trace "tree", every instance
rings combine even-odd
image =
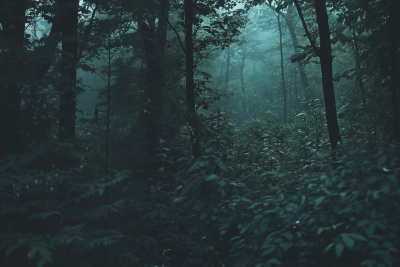
[[[393,0],[389,0],[389,24],[390,32],[389,30],[390,38],[390,68],[391,66],[390,75],[391,82],[390,84],[391,88],[392,108],[393,115],[394,137],[395,140],[400,140],[400,121],[398,99],[398,95],[399,87],[397,79],[398,71],[397,53],[398,41],[397,42],[398,36],[398,23],[399,1]]]
[[[317,56],[320,58],[322,75],[322,80],[327,122],[330,141],[332,150],[335,150],[341,140],[341,136],[338,124],[336,110],[336,103],[333,83],[332,66],[332,57],[330,39],[330,33],[325,0],[314,0],[315,8],[317,17],[318,29],[320,41],[320,48],[317,48],[308,30],[299,5],[297,0],[294,0],[308,38]]]
[[[0,123],[1,127],[0,134],[0,159],[10,154],[16,155],[25,149],[21,141],[21,88],[26,85],[22,82],[24,75],[23,67],[24,61],[24,54],[25,50],[24,45],[26,0],[18,0],[14,1],[3,1],[0,5],[0,22],[3,28],[2,35],[2,49],[0,77]]]
[[[201,152],[199,136],[199,124],[198,119],[196,115],[195,104],[194,79],[193,62],[193,10],[193,4],[192,0],[184,0],[185,22],[185,36],[186,76],[186,104],[188,109],[189,115],[190,136],[192,148],[193,155],[195,159],[199,158],[201,156]]]
[[[75,139],[75,121],[76,99],[76,61],[78,53],[78,38],[77,34],[78,20],[78,14],[79,0],[64,0],[65,8],[62,26],[62,47],[61,70],[61,74],[63,83],[60,87],[60,108],[59,131],[58,138],[59,136],[59,141],[66,142],[73,142]]]

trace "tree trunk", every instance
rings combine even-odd
[[[190,137],[191,141],[193,155],[195,159],[199,158],[201,155],[201,151],[199,139],[199,125],[198,120],[196,115],[195,104],[194,84],[193,55],[193,38],[192,34],[193,16],[193,4],[192,0],[184,0],[185,18],[185,32],[186,30],[185,40],[186,50],[185,48],[186,56],[186,102],[189,114]]]
[[[400,140],[400,122],[398,102],[397,93],[398,89],[397,78],[397,46],[398,30],[397,25],[398,5],[399,6],[398,0],[390,0],[389,3],[390,4],[389,9],[389,23],[390,31],[389,29],[390,37],[390,65],[391,69],[390,73],[391,83],[391,88],[392,108],[394,132],[393,132],[395,140]]]
[[[293,14],[293,9],[290,5],[288,8],[288,12],[287,16],[284,16],[286,24],[287,24],[291,37],[293,45],[294,52],[297,53],[297,49],[298,43],[297,35],[295,34],[295,30],[292,22]],[[299,61],[298,60],[297,65],[302,83],[303,89],[304,92],[307,99],[311,98],[311,94],[309,92],[309,84],[307,75],[305,71],[305,66],[304,68],[303,64]]]
[[[284,104],[284,109],[283,107],[284,115],[284,122],[286,125],[287,115],[287,100],[285,82],[284,70],[283,61],[283,57],[282,38],[282,33],[280,21],[280,16],[278,12],[277,18],[278,22],[280,46],[281,65],[281,69],[282,85],[283,94]]]
[[[33,79],[29,87],[29,95],[25,98],[26,104],[22,112],[24,127],[23,125],[24,136],[28,144],[35,140],[37,142],[48,141],[51,133],[51,126],[47,121],[47,119],[42,119],[46,115],[43,110],[43,102],[40,97],[42,80],[55,60],[56,47],[61,39],[61,22],[60,13],[56,12],[55,18],[47,18],[47,21],[52,24],[49,36],[45,40],[44,45],[37,48],[32,52],[41,55],[40,60],[35,64],[34,68]]]
[[[75,88],[76,86],[76,67],[75,67],[78,49],[78,38],[77,34],[78,20],[78,14],[79,0],[65,0],[65,6],[64,17],[62,25],[62,48],[61,71],[63,82],[60,94],[60,108],[59,131],[59,141],[64,142],[75,142],[75,126],[76,94]]]
[[[357,37],[355,31],[355,26],[353,22],[353,28],[354,46],[355,59],[356,65],[356,69],[357,79],[359,79],[359,84],[362,98],[362,102],[364,106],[366,105],[366,101],[365,90],[364,90],[362,78],[361,73],[360,75],[361,69],[359,59],[359,54],[358,50]]]
[[[341,140],[341,136],[339,128],[337,119],[335,97],[332,74],[332,60],[330,38],[330,33],[328,21],[328,16],[326,8],[325,0],[315,0],[315,4],[317,19],[320,40],[320,44],[321,48],[317,55],[320,57],[322,74],[322,79],[324,95],[327,122],[330,141],[332,150],[336,149],[338,144]]]
[[[244,47],[242,58],[242,60],[240,68],[240,79],[241,83],[242,99],[242,105],[244,112],[245,115],[247,112],[245,100],[245,91],[244,84],[243,71],[246,58],[246,47]]]
[[[231,57],[230,52],[230,48],[227,48],[227,61],[226,72],[225,85],[227,88],[229,81],[229,75],[230,63]]]
[[[0,76],[0,127],[0,160],[9,154],[16,155],[22,153],[25,148],[21,141],[21,92],[23,76],[24,46],[26,0],[16,0],[6,3],[2,3],[0,7],[6,9],[9,13],[3,13],[0,20],[3,30],[4,44],[8,50],[7,52],[3,50],[0,61]]]

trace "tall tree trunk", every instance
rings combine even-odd
[[[1,58],[0,88],[0,159],[10,154],[16,155],[23,152],[25,148],[21,141],[21,137],[20,133],[21,127],[21,92],[23,76],[24,46],[25,20],[26,0],[16,0],[6,3],[2,3],[0,7],[6,9],[8,13],[3,12],[0,22],[2,26],[5,48],[9,51],[3,51]]]
[[[240,67],[240,79],[241,83],[242,99],[242,105],[244,112],[245,115],[247,112],[245,100],[245,93],[244,82],[243,71],[245,62],[247,55],[246,47],[244,47],[242,58],[242,61]]]
[[[359,84],[362,98],[362,102],[365,107],[366,104],[366,99],[365,92],[364,88],[361,73],[360,75],[361,69],[359,59],[358,43],[357,38],[355,31],[355,25],[353,22],[353,29],[354,45],[355,61],[356,65],[356,69],[357,79],[359,79]]]
[[[49,69],[56,59],[54,56],[56,52],[57,45],[61,40],[61,24],[60,11],[58,9],[54,18],[46,17],[47,22],[52,24],[49,36],[44,41],[44,45],[37,48],[32,52],[41,55],[40,60],[36,61],[34,66],[33,79],[29,87],[29,93],[25,98],[26,103],[22,113],[24,125],[24,136],[28,144],[35,140],[36,142],[48,141],[51,131],[51,127],[43,117],[45,117],[43,109],[43,102],[40,96],[42,84],[42,81]]]
[[[193,50],[193,35],[192,31],[193,19],[193,4],[192,0],[184,0],[185,20],[185,38],[186,66],[186,102],[189,114],[190,135],[193,155],[195,159],[199,158],[201,155],[201,151],[199,139],[199,125],[198,120],[196,114],[195,105],[194,82],[194,77]]]
[[[319,55],[321,63],[322,79],[324,95],[326,114],[327,123],[331,146],[332,150],[336,149],[338,144],[341,140],[341,136],[338,124],[336,110],[336,106],[334,88],[333,84],[332,69],[332,59],[330,39],[330,33],[328,21],[328,16],[326,8],[325,0],[315,0],[315,4],[317,19],[320,41],[320,47]]]
[[[230,64],[231,56],[230,52],[230,48],[231,47],[227,48],[227,61],[226,72],[225,85],[227,88],[229,81],[229,74]]]
[[[389,29],[390,37],[390,65],[391,69],[390,73],[391,83],[392,108],[394,132],[393,132],[395,140],[400,140],[400,118],[399,113],[398,98],[397,94],[398,94],[399,87],[397,83],[397,70],[398,66],[397,57],[397,48],[398,28],[397,29],[398,22],[398,18],[397,20],[399,3],[398,0],[390,0],[389,3],[390,4],[389,9],[389,23],[390,31]]]
[[[282,37],[282,33],[280,21],[280,16],[278,12],[277,18],[278,22],[280,46],[281,65],[281,69],[282,85],[283,94],[284,104],[284,122],[286,125],[287,117],[287,100],[285,82],[284,70],[283,61],[283,56]]]
[[[75,68],[78,50],[78,38],[77,34],[78,20],[78,14],[79,0],[64,0],[65,6],[64,17],[62,25],[62,53],[61,66],[62,68],[61,73],[63,81],[60,94],[60,108],[59,131],[58,137],[60,142],[75,142],[75,126],[76,94],[75,88],[76,86],[76,66]]]
[[[337,120],[335,96],[333,83],[332,70],[332,60],[330,38],[330,33],[328,21],[328,16],[326,8],[325,0],[314,0],[315,5],[320,41],[320,49],[316,47],[315,43],[307,27],[299,5],[297,0],[293,0],[297,9],[307,36],[315,52],[320,59],[321,63],[322,79],[324,98],[326,113],[326,118],[328,127],[328,131],[332,150],[335,150],[341,140],[341,136]]]
[[[295,31],[292,20],[293,18],[293,10],[292,6],[288,6],[288,12],[287,16],[284,16],[285,21],[288,27],[291,37],[293,45],[294,52],[297,53],[298,40]],[[310,95],[309,88],[310,86],[308,80],[307,74],[306,74],[304,65],[299,61],[298,60],[297,65],[302,83],[303,89],[304,92],[307,99],[311,98],[311,93]]]
[[[139,25],[139,30],[142,36],[144,52],[145,52],[146,72],[146,86],[144,94],[147,101],[145,105],[144,110],[139,116],[139,123],[143,130],[146,146],[147,153],[152,155],[155,153],[154,149],[156,148],[158,140],[157,123],[157,116],[160,114],[157,112],[158,106],[158,101],[160,89],[157,85],[158,81],[157,74],[157,67],[155,41],[155,13],[147,14],[146,19],[144,17],[140,18]],[[151,160],[155,160],[153,157]]]
[[[164,76],[165,68],[165,50],[167,39],[167,29],[170,5],[168,0],[160,0],[160,9],[156,11],[145,4],[144,7],[147,7],[146,16],[139,17],[139,30],[142,36],[144,52],[145,55],[144,60],[146,63],[146,81],[145,96],[148,101],[145,105],[144,111],[139,114],[139,124],[142,129],[143,133],[145,148],[149,158],[145,159],[146,163],[146,167],[148,171],[161,167],[156,157],[160,138],[163,138],[163,123],[162,119],[163,101],[164,90],[166,85]],[[157,29],[155,25],[156,17],[159,21]]]

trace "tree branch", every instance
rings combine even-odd
[[[78,56],[76,60],[76,61],[78,64],[80,60],[83,52],[84,48],[85,47],[89,37],[93,24],[94,17],[96,12],[98,8],[98,2],[97,0],[96,5],[92,13],[92,14],[88,27],[86,29],[85,35],[82,46],[81,47],[79,51]]]
[[[177,37],[182,49],[185,54],[186,54],[186,52],[185,47],[184,47],[180,37],[177,31],[176,30],[171,24],[166,16],[164,12],[164,8],[162,2],[162,0],[159,0],[159,2],[161,6],[161,11],[163,12],[161,12],[164,18],[175,33]]]
[[[302,13],[301,9],[298,3],[298,0],[294,0],[294,2],[296,6],[297,10],[301,20],[307,36],[317,56],[320,57],[320,52],[318,48],[316,46],[314,41],[312,40],[310,32],[309,32],[303,16]]]

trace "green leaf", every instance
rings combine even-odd
[[[329,249],[335,245],[335,243],[332,243],[330,244],[325,248],[324,253],[329,250]]]
[[[269,245],[265,247],[262,248],[266,248],[261,255],[261,257],[262,257],[271,253],[276,249],[276,246],[274,245]]]
[[[39,267],[43,267],[45,265],[46,261],[44,259],[40,259],[37,264],[36,266]]]
[[[376,211],[377,210],[373,209],[370,214],[370,218],[373,220],[377,219],[376,218]]]
[[[315,202],[314,208],[318,207],[325,198],[325,196],[322,196],[318,198]]]
[[[202,220],[206,218],[208,214],[209,213],[207,213],[204,211],[202,211],[200,218],[200,220]]]
[[[340,258],[341,255],[344,249],[344,245],[340,243],[337,243],[335,247],[335,251],[338,258]]]
[[[318,235],[324,231],[324,230],[328,230],[332,227],[322,227],[318,229],[317,234]]]
[[[210,175],[204,180],[209,181],[210,181],[218,178],[219,176],[215,174],[212,174]]]
[[[390,189],[390,186],[388,185],[384,185],[382,189],[382,191],[386,194],[388,194]]]
[[[378,166],[381,168],[384,163],[386,162],[387,158],[387,156],[386,155],[382,155],[379,159],[378,162]]]
[[[368,239],[367,239],[363,236],[359,234],[355,233],[347,233],[346,235],[356,240],[363,241],[368,241]]]
[[[241,200],[252,203],[252,200],[248,199],[250,198],[244,197],[239,197]]]
[[[281,261],[277,260],[279,259],[274,258],[270,259],[267,261],[277,265],[281,265]]]
[[[343,241],[348,248],[352,249],[354,246],[354,240],[350,238],[347,234],[343,233],[344,234],[340,234],[342,238]]]
[[[373,224],[370,224],[366,232],[369,237],[371,237],[375,231],[376,227],[375,228],[375,224],[371,223]]]

